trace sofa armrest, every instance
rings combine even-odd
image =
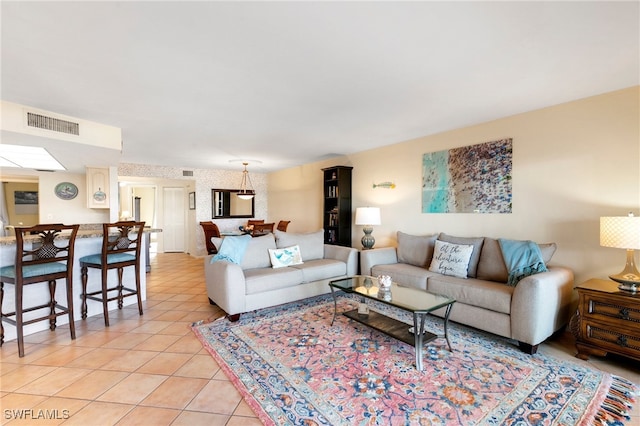
[[[216,261],[212,263],[210,261],[213,256],[204,256],[205,281],[208,297],[218,306],[225,311],[228,315],[232,315],[246,312],[245,306],[246,290],[244,273],[239,265],[226,261]]]
[[[574,275],[572,270],[562,267],[549,267],[547,272],[531,275],[521,280],[514,289],[511,306],[511,322],[512,338],[525,343],[536,345],[542,342],[552,334],[567,324],[573,312],[575,298],[573,293]]]
[[[339,246],[335,245],[325,244],[324,247],[324,259],[333,259],[345,262],[347,266],[346,276],[353,276],[357,274],[358,260],[358,253],[357,249],[349,247]]]
[[[361,275],[371,275],[371,268],[374,266],[384,264],[393,264],[398,263],[396,248],[394,247],[385,247],[376,249],[362,250],[360,253],[360,259]]]

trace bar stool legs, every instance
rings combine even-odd
[[[139,314],[143,315],[140,278],[140,268],[136,265],[136,291],[126,288],[123,283],[124,268],[117,268],[118,285],[109,290],[107,278],[108,269],[101,269],[101,274],[102,288],[98,292],[87,293],[88,275],[88,266],[82,266],[81,271],[82,291],[81,316],[83,320],[87,318],[88,312],[87,299],[97,300],[103,302],[103,313],[105,326],[109,326],[108,302],[112,300],[117,300],[118,309],[123,309],[123,299],[131,294],[125,294],[122,290],[127,290],[130,292],[135,292],[137,296]],[[108,298],[108,291],[118,291],[116,296]],[[99,292],[102,297],[95,297]]]
[[[123,298],[136,295],[140,315],[143,315],[141,291],[141,272],[140,259],[144,222],[124,221],[120,222],[103,224],[103,239],[101,252],[80,258],[82,289],[82,296],[81,313],[82,319],[86,319],[88,315],[87,299],[98,301],[102,302],[105,327],[109,325],[109,313],[108,302],[117,301],[118,310],[123,308]],[[101,285],[99,290],[88,291],[88,268],[100,270]],[[123,284],[124,267],[134,267],[135,283],[135,289],[127,287]],[[108,270],[115,270],[117,283],[109,287],[108,278]]]

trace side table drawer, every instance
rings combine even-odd
[[[590,355],[603,356],[610,352],[640,360],[640,293],[633,293],[620,290],[617,281],[592,278],[576,286],[579,298],[578,308],[571,320],[571,330],[576,338],[577,357],[586,360]]]
[[[613,352],[627,354],[636,357],[640,357],[640,330],[630,330],[623,328],[617,328],[613,329],[610,325],[600,323],[596,321],[587,320],[583,322],[583,335],[581,340],[586,343],[594,345]]]
[[[609,298],[605,299],[601,298],[593,298],[590,294],[585,294],[585,299],[586,309],[583,313],[584,316],[589,318],[596,319],[612,318],[624,321],[628,321],[636,327],[640,327],[640,306],[636,307],[631,305],[629,301],[619,301],[613,298]],[[618,303],[620,302],[627,302],[625,303]]]

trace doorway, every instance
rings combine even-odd
[[[191,180],[181,180],[152,177],[119,176],[119,186],[120,218],[135,219],[136,205],[136,197],[140,197],[140,219],[145,221],[145,225],[161,230],[150,234],[151,240],[151,252],[163,253],[168,252],[188,252],[187,248],[190,237],[193,233],[192,226],[187,219],[189,213],[186,194],[188,190],[195,187],[195,182]]]
[[[38,197],[39,186],[38,177],[22,176],[7,176],[2,177],[0,192],[0,236],[14,236],[13,227],[18,226],[33,226],[40,223]]]
[[[163,230],[164,252],[185,252],[185,237],[186,233],[185,220],[186,213],[185,200],[185,189],[181,187],[163,187],[163,213],[164,221]]]

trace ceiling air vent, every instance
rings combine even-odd
[[[76,123],[47,116],[44,115],[27,112],[27,125],[31,127],[64,133],[74,135],[79,135],[79,123]]]
[[[191,171],[183,170],[183,177],[192,176],[193,176],[193,171]]]

